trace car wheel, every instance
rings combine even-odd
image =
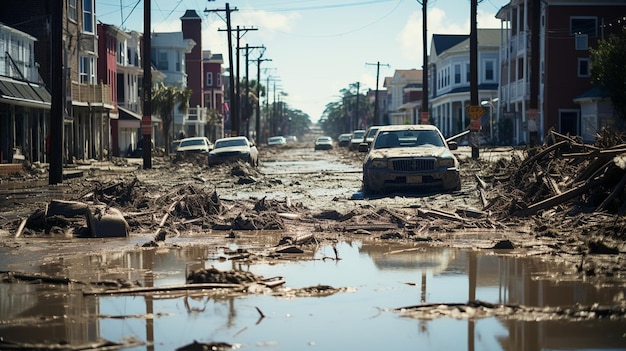
[[[362,190],[362,191],[364,195],[368,195],[372,193],[372,189],[370,183],[369,178],[365,172],[363,173]]]

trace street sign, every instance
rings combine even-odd
[[[478,105],[468,105],[465,110],[467,115],[469,115],[472,120],[476,120],[481,118],[484,114],[485,113],[484,108]]]

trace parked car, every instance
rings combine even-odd
[[[348,146],[349,150],[353,151],[354,150],[359,150],[359,144],[361,144],[364,140],[365,132],[367,131],[363,130],[356,130],[351,134],[351,138]]]
[[[370,126],[366,131],[364,138],[364,142],[367,143],[368,147],[370,146],[380,126]]]
[[[346,133],[338,136],[338,145],[342,147],[345,147],[349,145],[352,134],[350,133]]]
[[[204,137],[191,137],[180,140],[176,149],[177,154],[182,155],[190,154],[195,153],[209,153],[213,149],[213,145],[208,138]]]
[[[281,146],[286,145],[286,138],[282,136],[273,136],[275,137],[270,137],[268,140],[268,146]]]
[[[244,136],[239,136],[237,137],[230,137],[219,139],[215,142],[213,150],[208,154],[208,165],[211,166],[228,162],[231,162],[239,160],[246,162],[253,166],[258,166],[258,151],[255,145]]]
[[[298,140],[296,136],[292,135],[288,136],[286,138],[287,143],[288,142],[297,142]]]
[[[326,136],[322,136],[316,138],[314,146],[314,150],[328,150],[333,148],[333,142],[331,137]]]
[[[461,186],[459,167],[459,162],[451,151],[457,148],[455,141],[447,143],[439,130],[433,125],[392,125],[394,126],[381,126],[370,148],[364,143],[359,147],[359,151],[368,152],[363,162],[363,192],[368,193],[382,193],[391,190],[417,190],[438,188],[447,191],[460,190]]]

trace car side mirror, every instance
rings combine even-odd
[[[452,141],[448,142],[448,148],[451,150],[456,150],[458,149],[458,145],[456,141]]]
[[[359,152],[367,152],[369,149],[369,144],[367,142],[363,142],[359,144],[358,149]]]

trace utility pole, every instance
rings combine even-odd
[[[382,125],[382,120],[380,115],[379,114],[379,100],[378,96],[379,90],[379,82],[380,68],[381,64],[379,60],[376,64],[377,68],[376,81],[375,100],[374,113],[374,125]],[[388,64],[383,64],[383,66],[390,67],[390,65]],[[372,63],[365,63],[368,65],[375,65]]]
[[[63,106],[65,102],[65,91],[63,88],[64,69],[63,56],[63,27],[62,22],[64,1],[60,0],[56,0],[51,7],[51,61],[52,73],[51,82],[52,94],[51,109],[50,126],[48,142],[50,143],[49,148],[49,161],[50,165],[49,172],[49,184],[52,185],[61,183],[63,177],[62,173],[63,163],[62,157],[63,153]]]
[[[240,124],[241,120],[241,112],[239,92],[239,41],[243,36],[246,33],[251,30],[259,30],[256,28],[239,28],[238,25],[236,31],[237,41],[237,46],[235,50],[237,57],[237,62],[236,74],[231,61],[230,65],[231,87],[230,89],[231,93],[230,99],[232,104],[231,114],[232,124],[231,136],[235,136],[239,135]],[[228,37],[230,50],[229,59],[232,60],[232,47],[231,40],[230,17],[228,17]],[[226,8],[228,9],[228,4],[226,4]],[[220,28],[219,31],[223,31]]]
[[[469,114],[472,121],[470,125],[470,141],[472,158],[475,159],[479,158],[480,130],[480,119],[484,113],[484,109],[479,105],[478,80],[478,51],[477,24],[477,6],[478,0],[471,0],[471,15],[470,24],[471,28],[470,33],[470,104],[466,110],[466,113]]]
[[[151,117],[152,113],[151,94],[152,89],[151,74],[151,0],[144,0],[144,26],[142,55],[143,81],[143,110],[141,126],[143,157],[143,169],[148,169],[152,168],[151,156],[152,140],[152,122]]]
[[[249,73],[249,49],[265,49],[265,46],[249,46],[249,44],[246,44],[245,48],[245,67],[246,73],[245,92],[245,96],[243,100],[244,102],[244,108],[242,109],[246,117],[249,117],[249,107],[250,109],[249,100],[249,80],[250,82]],[[247,118],[246,129],[246,135],[249,136],[250,134],[249,127],[251,121]],[[258,139],[258,135],[254,139]],[[257,81],[257,85],[259,84]]]
[[[273,61],[270,59],[262,59],[262,53],[257,60],[257,86],[256,93],[257,97],[256,116],[256,136],[257,146],[260,142],[261,138],[261,132],[260,109],[260,87],[261,63],[264,61]]]
[[[423,74],[422,83],[422,95],[421,110],[419,118],[419,124],[429,124],[430,117],[429,113],[428,80],[428,58],[427,49],[428,51],[427,42],[427,0],[416,0],[421,6],[422,4],[423,22],[422,38],[423,44],[423,65],[422,76]]]
[[[355,109],[355,128],[353,129],[360,129],[359,116],[359,96],[360,86],[360,82],[357,82],[356,104]]]
[[[216,12],[225,11],[226,13],[228,49],[229,51],[229,58],[230,84],[229,91],[230,99],[231,107],[230,105],[231,125],[231,135],[235,137],[238,133],[239,125],[236,111],[238,107],[236,99],[235,90],[235,80],[234,73],[232,41],[231,26],[231,12],[236,11],[238,8],[230,9],[229,3],[225,3],[225,10],[220,9],[212,10],[205,10],[205,12]]]

